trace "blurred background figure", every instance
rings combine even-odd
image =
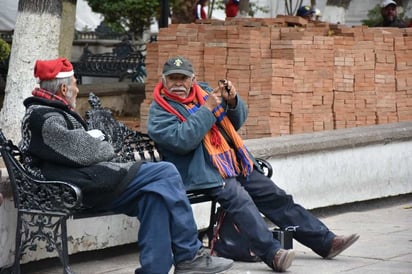
[[[322,15],[320,10],[319,9],[315,9],[315,14],[314,12],[315,18],[316,21],[321,21],[321,19]]]
[[[399,18],[398,19],[397,8],[397,4],[395,1],[391,0],[383,0],[380,5],[381,9],[381,13],[383,20],[376,25],[376,27],[394,27],[403,28],[408,27],[408,24]]]
[[[194,8],[194,17],[195,21],[198,20],[203,20],[207,19],[207,16],[206,7],[208,7],[209,1],[207,0],[198,0]]]
[[[315,14],[315,10],[313,9],[309,6],[301,6],[298,10],[296,15],[301,17],[309,21],[312,21],[313,19],[313,15]]]
[[[225,11],[226,17],[236,17],[238,13],[239,9],[239,4],[240,0],[225,0]]]

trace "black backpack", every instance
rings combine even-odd
[[[215,252],[217,256],[218,256],[232,259],[236,261],[253,262],[257,262],[262,260],[250,250],[250,243],[246,237],[242,234],[236,225],[233,221],[231,216],[224,210],[220,206],[217,211],[216,218],[216,222],[215,226],[214,235],[211,245],[211,252],[212,256]]]

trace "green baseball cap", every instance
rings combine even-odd
[[[172,74],[183,74],[190,77],[194,75],[194,70],[192,65],[190,61],[183,57],[177,56],[178,57],[173,57],[167,60],[163,67],[163,74],[166,76]]]

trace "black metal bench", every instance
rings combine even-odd
[[[128,78],[129,78],[134,82],[138,82],[143,83],[146,77],[145,62],[145,57],[144,53],[147,45],[143,44],[137,48],[136,48],[126,41],[119,44],[110,52],[95,54],[90,51],[87,44],[85,47],[79,61],[73,63],[75,74],[79,84],[82,84],[82,77],[86,76],[93,77],[101,77],[118,78],[120,82]]]
[[[162,160],[161,154],[157,151],[154,141],[146,134],[132,130],[122,123],[115,119],[110,109],[102,107],[100,98],[91,92],[88,99],[91,109],[86,112],[86,118],[88,129],[100,129],[105,135],[107,140],[112,144],[117,155],[116,161],[124,162],[133,161],[140,159],[144,159],[156,162]],[[205,190],[188,191],[187,195],[191,204],[195,204],[205,202],[211,202],[209,225],[204,229],[199,230],[199,239],[203,240],[206,235],[209,246],[213,236],[213,227],[216,220],[216,203],[210,196],[205,193]],[[263,159],[258,158],[257,161],[266,176],[271,177],[273,173],[271,165]]]
[[[69,183],[60,181],[45,181],[34,178],[20,163],[21,154],[17,146],[7,139],[0,129],[0,151],[8,172],[13,194],[14,204],[18,212],[17,218],[15,254],[15,264],[7,269],[7,273],[20,273],[20,258],[29,250],[34,251],[37,247],[38,241],[44,241],[47,252],[56,252],[63,266],[65,274],[73,273],[70,268],[69,261],[66,222],[68,218],[83,218],[115,214],[111,212],[90,212],[82,205],[82,194],[79,188]],[[117,154],[116,161],[124,162],[142,159],[153,161],[158,161],[162,159],[157,151],[154,142],[145,134],[130,129],[122,123],[116,120],[109,109],[101,107],[100,99],[90,92],[89,101],[91,108],[86,114],[87,122],[89,129],[99,129],[104,132],[108,141],[112,143]],[[209,196],[201,191],[191,191],[186,193],[192,204],[211,202],[211,213],[208,227],[199,230],[199,237],[202,241],[205,235],[210,242],[213,237],[216,209],[216,202]],[[257,160],[269,178],[272,174],[272,168],[269,163],[262,159]]]

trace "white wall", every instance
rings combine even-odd
[[[278,185],[294,196],[296,202],[309,209],[367,200],[408,193],[412,193],[412,141],[406,142],[382,144],[338,150],[327,150],[318,152],[268,159],[274,170],[273,180]]]

